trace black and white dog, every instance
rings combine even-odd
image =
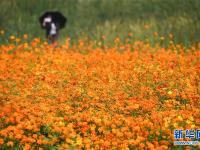
[[[64,28],[67,21],[67,18],[60,13],[61,12],[55,11],[47,11],[49,12],[45,12],[39,19],[39,23],[40,22],[42,28],[46,30],[46,37],[48,41],[52,44],[55,42],[58,36],[58,33],[60,29]]]

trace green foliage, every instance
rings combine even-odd
[[[0,5],[0,27],[3,28],[7,31],[6,35],[21,35],[25,33],[29,34],[31,38],[38,37],[44,38],[44,32],[40,27],[38,20],[38,18],[44,11],[51,10],[58,10],[68,17],[68,23],[66,28],[62,30],[60,40],[64,41],[66,37],[70,37],[73,43],[74,42],[86,35],[91,39],[96,40],[101,40],[102,35],[106,35],[105,44],[112,42],[116,37],[120,37],[123,41],[128,35],[128,33],[133,33],[131,39],[136,40],[147,40],[154,44],[160,41],[160,36],[166,37],[166,43],[161,43],[166,45],[172,40],[176,43],[182,43],[185,45],[189,45],[196,41],[199,41],[200,37],[199,31],[200,31],[200,0],[36,0],[1,0]],[[168,34],[174,33],[174,39],[169,39]],[[154,34],[155,32],[159,34],[157,38]]]
[[[44,125],[40,127],[40,133],[44,135],[48,135],[50,133],[51,129],[48,125]]]

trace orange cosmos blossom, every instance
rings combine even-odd
[[[7,146],[12,147],[13,147],[14,144],[13,141],[8,141],[7,144]]]
[[[1,84],[0,93],[0,98],[5,99],[5,103],[0,108],[1,119],[0,124],[0,129],[1,143],[6,144],[4,140],[10,136],[15,140],[19,141],[21,147],[27,149],[31,146],[41,147],[50,144],[54,144],[59,147],[74,147],[78,149],[82,147],[97,149],[103,148],[108,149],[116,148],[121,149],[127,149],[131,144],[134,148],[167,149],[174,146],[166,140],[173,140],[173,130],[176,126],[184,130],[186,127],[193,128],[198,128],[199,117],[199,110],[196,105],[199,98],[197,91],[198,87],[197,81],[198,67],[197,59],[199,55],[198,49],[194,47],[187,54],[183,53],[183,47],[174,45],[168,48],[157,47],[157,50],[141,41],[135,43],[121,44],[119,39],[115,39],[117,44],[113,47],[99,47],[95,49],[95,46],[82,40],[76,45],[71,47],[68,40],[64,46],[53,47],[46,44],[42,44],[40,40],[35,40],[30,44],[23,45],[19,48],[14,45],[2,46],[2,53],[0,53],[0,80]],[[17,53],[13,55],[5,54],[13,48],[17,49]],[[180,53],[170,50],[173,49],[180,49]],[[25,46],[29,51],[24,50]]]
[[[0,144],[1,146],[4,142],[4,140],[2,139],[0,139]]]
[[[25,147],[24,145],[23,150],[30,150],[31,149],[31,145],[29,144],[25,144]]]

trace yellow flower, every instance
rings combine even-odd
[[[189,118],[190,121],[194,121],[194,117],[192,116],[190,117]]]
[[[178,117],[179,121],[183,121],[183,120],[182,116],[179,115]]]
[[[164,41],[162,40],[166,39],[162,36],[161,38],[160,36],[160,40]]]
[[[186,120],[187,125],[188,124],[192,124],[193,123],[189,120]]]
[[[21,39],[20,38],[16,38],[15,40],[17,43],[21,41]]]
[[[177,125],[179,124],[175,123],[172,125],[176,128],[179,126]]]
[[[82,139],[79,137],[77,137],[76,143],[77,145],[81,145],[82,143]]]
[[[0,30],[0,34],[2,35],[6,32],[4,30]]]
[[[173,93],[171,90],[167,92],[168,95],[172,95]]]
[[[13,36],[12,34],[10,37],[10,40],[14,40],[15,38],[14,34]]]

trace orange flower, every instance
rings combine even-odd
[[[31,148],[30,144],[25,144],[25,147],[24,145],[23,150],[30,150]]]
[[[22,137],[22,135],[20,134],[18,134],[14,137],[17,139],[21,139]]]
[[[0,144],[1,146],[4,142],[4,140],[2,139],[0,139]]]
[[[40,39],[36,38],[31,42],[19,43],[0,45],[0,111],[0,144],[5,144],[5,139],[12,138],[6,145],[15,147],[13,140],[19,141],[18,146],[27,149],[42,147],[50,144],[65,149],[72,147],[79,149],[86,147],[86,149],[126,149],[130,148],[137,149],[168,149],[172,148],[169,141],[174,141],[172,128],[183,129],[197,129],[200,121],[199,116],[199,109],[197,105],[199,98],[198,90],[199,70],[199,65],[198,61],[200,53],[198,45],[187,48],[174,43],[170,44],[165,48],[159,45],[165,43],[164,38],[158,39],[159,33],[154,33],[159,43],[152,47],[150,43],[141,41],[131,42],[129,36],[129,41],[124,43],[118,38],[113,42],[114,46],[107,47],[106,45],[102,47],[102,40],[98,48],[98,41],[94,42],[90,41],[86,38],[79,41],[80,42],[72,46],[68,38],[65,45],[58,45],[55,47],[46,43],[42,43]],[[12,54],[13,49],[18,53]],[[157,137],[162,136],[163,141]],[[15,36],[13,41],[18,40]]]
[[[28,39],[28,34],[24,34],[23,37],[24,39]]]
[[[8,143],[7,141],[7,146],[12,147],[13,147],[14,144],[13,141],[9,141]]]

